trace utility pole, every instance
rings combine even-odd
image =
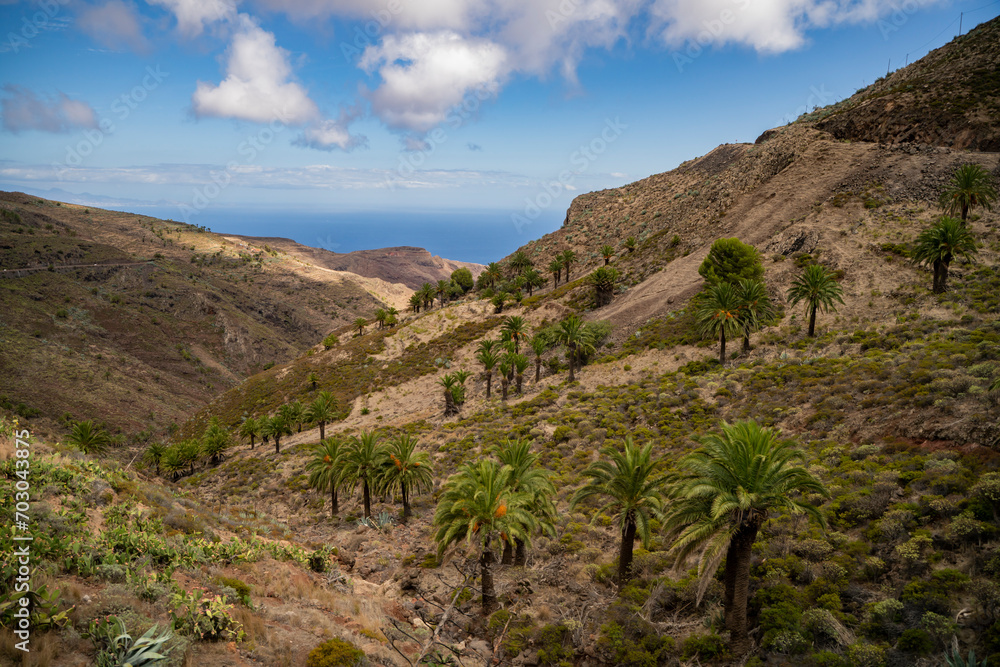
[[[960,25],[958,35],[961,36],[962,32],[962,25],[964,14],[964,12],[960,12]]]

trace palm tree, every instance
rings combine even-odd
[[[997,191],[992,182],[992,178],[989,172],[979,164],[967,163],[957,168],[945,190],[941,194],[940,203],[945,212],[952,216],[959,212],[964,227],[971,207],[980,206],[988,210],[992,210],[992,205],[998,198]]]
[[[246,438],[250,440],[251,451],[254,447],[255,443],[255,438],[260,436],[262,426],[261,421],[252,417],[247,417],[240,426],[239,431],[239,436],[242,438]]]
[[[398,321],[399,310],[394,307],[390,306],[386,311],[386,326],[392,327],[396,325]]]
[[[449,282],[444,279],[439,280],[435,289],[435,293],[439,299],[441,308],[443,307],[447,298],[448,294]]]
[[[808,336],[815,337],[815,323],[817,309],[822,308],[823,312],[836,312],[835,302],[844,303],[842,297],[843,290],[831,274],[822,266],[817,264],[811,264],[805,268],[802,275],[794,281],[788,292],[788,296],[791,306],[805,300],[809,314],[809,321]]]
[[[630,236],[625,239],[624,244],[625,247],[628,252],[631,253],[635,251],[637,245],[637,241],[634,236]]]
[[[291,435],[292,431],[289,421],[281,414],[279,409],[279,414],[264,418],[267,422],[266,431],[269,437],[274,440],[276,454],[280,452],[280,439],[285,435]]]
[[[530,345],[535,355],[535,383],[537,384],[540,380],[540,372],[542,361],[542,356],[548,347],[546,339],[540,335],[536,334],[530,341]]]
[[[566,282],[570,282],[570,268],[577,258],[575,251],[568,249],[561,254],[562,262],[566,272]]]
[[[520,395],[522,393],[523,377],[524,371],[530,366],[530,361],[526,355],[518,354],[513,354],[510,360],[516,375],[515,392]]]
[[[188,465],[190,469],[190,473],[194,472],[195,466],[201,457],[202,451],[201,444],[196,439],[189,439],[179,443],[179,447],[181,454],[181,458],[183,465]]]
[[[501,462],[512,470],[508,483],[511,490],[515,492],[523,492],[528,496],[526,509],[531,513],[540,528],[548,532],[554,533],[556,510],[552,499],[555,495],[555,488],[551,481],[551,472],[538,464],[539,455],[531,451],[531,441],[508,438],[497,451],[497,455]],[[524,566],[526,561],[526,546],[523,540],[516,538],[505,542],[502,563],[508,564],[512,561],[515,566]]]
[[[375,321],[379,324],[379,329],[383,329],[388,315],[385,309],[380,308],[375,311],[374,316]]]
[[[378,476],[381,460],[384,455],[384,448],[380,443],[380,437],[376,431],[363,431],[357,436],[352,436],[343,460],[342,474],[345,488],[354,489],[359,483],[362,487],[364,511],[365,518],[371,518],[371,507],[370,498],[373,488],[377,488]]]
[[[433,478],[428,452],[417,452],[418,441],[411,436],[404,434],[390,441],[385,457],[379,487],[391,494],[398,486],[400,491],[403,508],[402,520],[406,522],[412,514],[410,503],[410,494],[430,491],[433,486]]]
[[[364,328],[367,324],[367,320],[363,317],[359,317],[354,320],[353,326],[358,328],[358,335],[361,336],[364,334]]]
[[[552,274],[554,283],[553,288],[559,287],[558,286],[563,266],[563,262],[559,257],[551,261],[548,268],[549,272]]]
[[[638,534],[644,546],[648,545],[650,534],[649,519],[661,516],[663,505],[660,493],[665,479],[653,473],[657,462],[651,456],[652,443],[641,448],[634,444],[631,436],[625,436],[623,452],[607,444],[600,450],[602,458],[592,463],[582,473],[590,480],[573,495],[570,508],[575,508],[581,501],[597,496],[605,497],[609,500],[594,513],[594,520],[607,510],[615,511],[621,537],[617,583],[622,587],[631,577],[634,541]]]
[[[445,405],[444,414],[446,417],[460,413],[455,399],[455,390],[458,385],[457,381],[454,375],[449,373],[440,378],[437,383],[443,388],[444,392]]]
[[[67,438],[68,442],[87,454],[100,454],[107,450],[110,443],[110,438],[105,430],[101,427],[97,425],[91,420],[77,422]]]
[[[482,343],[492,343],[495,341],[482,341],[481,345],[476,357],[477,361],[483,365],[486,382],[486,399],[488,400],[491,395],[491,386],[493,370],[499,362],[500,358],[492,349],[492,344],[488,347],[483,347]]]
[[[165,450],[162,460],[162,464],[164,472],[169,473],[172,481],[176,481],[179,475],[187,464],[187,460],[185,459],[183,449],[179,443]]]
[[[519,353],[520,341],[528,339],[528,329],[527,324],[523,317],[519,316],[507,316],[504,320],[501,326],[501,331],[508,336],[510,340],[514,343],[514,352]]]
[[[282,407],[284,410],[284,415],[291,427],[292,423],[297,425],[297,432],[301,434],[303,421],[306,419],[306,409],[298,399]]]
[[[504,307],[508,300],[509,295],[505,292],[501,292],[494,295],[491,300],[491,304],[493,305],[496,314],[502,313]]]
[[[614,256],[615,252],[614,248],[610,245],[605,244],[601,247],[600,252],[604,260],[604,265],[607,266],[610,262],[611,258]]]
[[[495,287],[503,278],[503,272],[500,266],[495,262],[490,262],[486,267],[482,275],[483,284],[487,287]]]
[[[696,320],[704,335],[710,335],[719,339],[720,343],[720,363],[724,365],[726,361],[726,340],[741,333],[740,315],[742,302],[738,290],[733,284],[726,282],[720,282],[713,285],[707,286],[697,299]]]
[[[342,475],[346,449],[338,438],[323,439],[312,447],[312,457],[307,464],[306,468],[309,473],[308,484],[320,492],[330,491],[331,497],[331,517],[335,517],[339,511],[338,492],[343,483]]]
[[[712,434],[697,440],[702,447],[679,461],[679,470],[667,491],[671,504],[664,520],[664,527],[675,540],[671,551],[680,566],[693,551],[700,550],[699,572],[702,579],[698,594],[698,601],[724,557],[724,602],[726,626],[730,631],[731,650],[735,656],[744,656],[750,645],[747,630],[747,601],[751,552],[759,530],[774,511],[782,510],[795,514],[805,513],[823,523],[823,517],[817,509],[804,500],[793,498],[794,494],[815,493],[828,497],[829,493],[809,471],[796,463],[803,460],[802,452],[794,448],[793,443],[779,440],[776,432],[753,421],[742,421],[732,425],[722,423],[722,434]]]
[[[517,250],[511,257],[508,263],[509,268],[514,275],[521,275],[533,266],[533,263],[526,253],[522,250]]]
[[[498,369],[500,373],[501,386],[502,392],[502,400],[506,401],[508,397],[508,392],[510,380],[510,375],[513,369],[513,365],[510,358],[510,355],[505,355],[498,365]]]
[[[479,553],[483,615],[490,615],[497,607],[497,596],[493,577],[494,545],[504,534],[509,539],[521,539],[530,545],[530,534],[536,524],[534,517],[525,509],[528,498],[526,493],[513,491],[510,487],[511,468],[488,458],[474,463],[465,463],[446,482],[434,516],[434,524],[439,527],[434,539],[438,544],[439,560],[450,545],[464,540],[469,545],[475,540]]]
[[[329,422],[336,420],[339,415],[337,410],[336,401],[332,393],[324,391],[320,393],[310,406],[306,409],[305,418],[310,424],[318,424],[320,429],[320,441],[325,440],[325,425]]]
[[[600,267],[590,274],[589,279],[594,286],[595,290],[595,297],[596,305],[599,307],[609,304],[613,299],[615,288],[619,278],[619,272],[615,267]]]
[[[412,294],[409,299],[409,304],[410,308],[413,313],[419,313],[422,302],[422,297],[419,291]]]
[[[532,267],[525,271],[523,275],[525,288],[527,288],[529,297],[533,295],[533,289],[544,287],[546,280],[536,269]]]
[[[975,239],[964,225],[954,218],[942,217],[938,222],[918,235],[910,258],[919,265],[930,264],[933,268],[933,293],[941,293],[946,291],[950,262],[956,258],[971,259],[977,252]]]
[[[158,477],[160,474],[160,470],[161,462],[168,448],[163,443],[154,442],[149,445],[146,450],[143,457],[149,464],[155,466],[155,473]]]
[[[231,445],[231,437],[229,433],[220,423],[217,417],[212,417],[207,426],[202,438],[202,450],[205,455],[209,456],[211,464],[217,464],[221,462],[225,452]]]
[[[573,315],[561,322],[557,340],[567,348],[567,359],[569,363],[569,382],[575,382],[574,367],[575,361],[582,360],[582,355],[593,352],[595,348],[593,338],[581,319],[577,315]]]
[[[743,353],[747,354],[750,350],[750,335],[762,327],[762,322],[769,320],[774,317],[774,309],[763,281],[750,279],[743,279],[738,282],[737,290],[740,301],[739,322],[742,329],[743,339]]]
[[[429,309],[432,307],[435,295],[435,288],[430,282],[425,282],[422,286],[419,292],[421,295],[425,309]]]

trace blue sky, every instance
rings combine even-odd
[[[727,142],[751,142],[764,130],[784,123],[811,107],[840,100],[887,71],[916,59],[957,35],[960,11],[964,30],[997,15],[1000,3],[867,0],[396,0],[49,0],[24,2],[0,1],[0,115],[0,189],[87,194],[98,204],[118,200],[135,210],[155,202],[158,214],[203,224],[214,211],[251,207],[259,211],[491,211],[508,222],[513,215],[552,226],[578,193],[620,185],[665,170]]]

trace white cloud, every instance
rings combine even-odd
[[[499,91],[502,79],[507,73],[506,53],[502,46],[487,40],[465,37],[450,31],[432,33],[413,33],[400,36],[387,35],[378,46],[367,47],[358,65],[369,73],[377,72],[382,82],[374,91],[367,92],[373,111],[390,127],[420,132],[425,132],[442,123],[452,108],[461,103],[466,95],[473,92],[482,99],[492,97]]]
[[[0,102],[3,126],[5,130],[15,133],[31,130],[56,133],[67,132],[82,128],[96,128],[98,124],[96,115],[92,107],[85,102],[71,98],[62,93],[50,99],[43,99],[27,88],[8,84],[3,87],[4,97]]]
[[[144,35],[138,14],[133,4],[122,0],[109,0],[101,5],[85,5],[78,11],[76,19],[77,26],[85,33],[107,48],[118,50],[126,48],[137,52],[146,53],[150,47]]]
[[[146,0],[150,4],[161,6],[171,11],[176,16],[179,32],[187,37],[195,37],[201,34],[207,26],[217,22],[232,21],[236,16],[236,4],[234,0]]]
[[[301,85],[289,80],[292,73],[287,51],[276,45],[274,35],[260,28],[251,17],[240,14],[238,21],[238,27],[228,51],[225,79],[217,86],[199,81],[192,99],[193,109],[196,115],[238,119],[261,123],[276,121],[292,125],[300,125],[321,120],[318,109]]]
[[[293,142],[294,145],[328,151],[338,149],[348,152],[359,147],[367,146],[367,138],[363,135],[352,135],[349,130],[350,124],[363,114],[359,106],[348,109],[343,109],[336,120],[326,119],[308,126],[304,130]]]

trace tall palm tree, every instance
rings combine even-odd
[[[312,447],[312,457],[307,464],[306,468],[309,474],[308,481],[309,485],[321,493],[329,491],[331,495],[331,517],[335,517],[339,513],[338,491],[343,483],[343,465],[347,449],[337,437],[328,439],[323,439]]]
[[[513,354],[510,359],[515,375],[515,392],[520,395],[522,393],[523,379],[524,372],[530,366],[530,361],[526,355],[518,354]]]
[[[253,417],[247,417],[240,426],[239,431],[239,437],[249,439],[251,450],[254,448],[255,443],[255,439],[261,435],[261,421]]]
[[[296,400],[291,403],[281,407],[285,408],[284,415],[288,421],[290,426],[294,423],[297,427],[297,432],[301,434],[303,423],[306,418],[306,409],[299,400]]]
[[[495,262],[490,262],[486,266],[482,276],[484,286],[494,288],[503,280],[503,272],[500,266]]]
[[[409,299],[409,304],[410,308],[413,313],[419,313],[422,302],[422,298],[419,292],[414,292]]]
[[[180,474],[187,464],[187,460],[185,459],[183,449],[179,443],[172,446],[165,451],[162,460],[163,472],[171,474],[171,481],[176,481]]]
[[[500,376],[502,395],[502,400],[505,401],[508,399],[508,393],[510,380],[510,376],[513,370],[513,364],[510,358],[510,355],[505,355],[499,363],[498,368]]]
[[[508,263],[509,268],[514,275],[521,275],[533,266],[533,263],[526,253],[522,250],[517,250],[511,257]]]
[[[459,410],[455,398],[455,390],[458,385],[457,381],[454,375],[449,373],[445,375],[438,380],[437,384],[443,388],[445,403],[444,415],[447,416],[458,414]]]
[[[610,262],[611,258],[614,256],[615,252],[614,248],[610,245],[605,244],[601,247],[600,252],[601,255],[604,260],[604,265],[607,266]]]
[[[496,314],[502,313],[504,306],[509,302],[509,295],[505,292],[501,292],[494,295],[490,301],[494,308]]]
[[[595,348],[593,338],[581,319],[575,314],[560,323],[558,334],[558,339],[560,343],[564,344],[567,350],[567,359],[569,363],[569,382],[575,381],[574,368],[575,362],[582,359],[582,355],[593,352]]]
[[[501,331],[508,336],[510,340],[514,343],[514,352],[519,354],[520,342],[528,339],[528,327],[526,322],[522,316],[508,316],[503,321],[501,327]]]
[[[811,264],[805,268],[801,276],[796,278],[788,292],[789,303],[794,306],[801,301],[805,301],[809,314],[808,336],[815,337],[815,323],[817,310],[821,309],[825,312],[836,312],[835,302],[844,303],[842,297],[843,291],[832,275],[820,264]]]
[[[536,524],[534,517],[526,509],[528,494],[513,491],[510,487],[511,468],[488,458],[474,463],[465,463],[446,482],[434,516],[434,523],[438,528],[435,539],[438,544],[439,560],[449,546],[457,542],[475,543],[479,551],[479,558],[483,614],[488,615],[497,609],[497,596],[493,576],[494,546],[503,534],[510,539],[521,539],[530,545],[530,535]]]
[[[538,464],[539,455],[531,451],[532,441],[519,439],[507,439],[497,450],[497,456],[502,463],[512,469],[508,484],[512,491],[525,493],[528,497],[526,509],[532,514],[542,531],[553,533],[556,516],[556,510],[552,499],[555,495],[556,491],[551,479],[551,472]],[[527,553],[525,541],[515,538],[505,542],[502,563],[507,564],[512,562],[516,566],[525,566]]]
[[[398,323],[399,310],[397,308],[390,306],[386,311],[386,326],[391,327],[396,326]]]
[[[433,302],[435,297],[435,288],[430,282],[425,282],[422,286],[419,292],[421,295],[425,309],[429,309],[433,306]]]
[[[486,399],[488,400],[491,395],[491,387],[493,370],[499,362],[500,358],[498,354],[492,350],[492,346],[485,348],[481,346],[476,357],[477,361],[483,365],[486,382]],[[493,343],[493,341],[482,341],[487,342]]]
[[[351,436],[343,461],[342,469],[344,486],[353,490],[359,483],[362,487],[364,511],[365,518],[371,518],[371,506],[370,497],[373,489],[377,489],[379,470],[384,453],[384,448],[381,444],[379,434],[374,431],[363,431],[357,436]]]
[[[535,355],[535,383],[537,384],[540,380],[540,372],[542,361],[542,356],[548,347],[547,342],[544,337],[537,334],[530,340],[530,345]]]
[[[722,432],[697,439],[701,447],[680,461],[679,470],[668,489],[670,507],[664,519],[664,527],[675,540],[671,552],[679,566],[693,552],[700,550],[699,573],[702,578],[698,593],[699,600],[722,559],[726,560],[724,575],[724,602],[726,626],[730,631],[731,650],[737,656],[745,655],[750,645],[747,630],[747,602],[751,551],[759,530],[774,511],[808,515],[823,523],[821,512],[796,494],[815,493],[828,497],[829,493],[806,468],[798,464],[805,457],[790,441],[779,441],[777,432],[751,421],[742,421],[732,425],[722,423]]]
[[[967,163],[957,168],[940,198],[940,203],[947,213],[952,216],[959,212],[964,227],[969,212],[973,207],[980,206],[988,210],[992,210],[992,204],[997,201],[998,196],[991,174],[979,164]]]
[[[91,420],[87,420],[76,423],[73,427],[71,432],[67,438],[68,442],[87,454],[99,454],[107,450],[110,443],[110,438],[105,430],[101,427],[97,425]]]
[[[946,291],[950,262],[957,257],[971,260],[977,251],[974,237],[962,223],[954,218],[942,217],[938,222],[918,235],[910,258],[919,265],[930,264],[933,269],[933,293],[941,293]]]
[[[410,503],[411,493],[429,492],[433,486],[432,470],[428,453],[417,451],[418,441],[411,436],[403,434],[390,441],[383,462],[379,487],[391,494],[397,487],[400,491],[403,509],[402,519],[405,523],[412,514]]]
[[[264,418],[267,424],[265,428],[268,436],[274,440],[276,454],[280,452],[280,439],[285,435],[291,435],[292,431],[291,426],[286,417],[279,410],[279,414]]]
[[[441,308],[445,303],[448,296],[449,282],[444,279],[439,280],[435,289],[435,293],[439,299]]]
[[[561,255],[562,262],[566,272],[566,282],[570,282],[570,268],[577,258],[575,251],[567,248]]]
[[[650,532],[649,519],[661,517],[663,505],[661,494],[664,478],[654,472],[657,462],[651,456],[652,444],[639,448],[629,435],[623,441],[623,451],[606,444],[600,451],[602,457],[588,466],[582,474],[590,480],[585,485],[577,490],[571,501],[571,508],[575,508],[580,502],[593,497],[603,497],[609,500],[595,512],[594,519],[607,510],[615,512],[621,536],[618,573],[617,578],[619,586],[623,586],[631,577],[634,541],[637,535],[645,546],[649,544]]]
[[[306,410],[305,419],[312,424],[318,424],[320,429],[320,440],[326,440],[325,429],[326,424],[336,419],[339,415],[337,408],[336,401],[332,393],[324,391],[319,394]]]
[[[558,287],[563,266],[563,262],[559,257],[551,261],[548,267],[549,272],[553,275],[553,288]]]
[[[363,317],[359,317],[354,320],[353,326],[358,328],[358,335],[361,336],[364,334],[364,328],[367,324],[367,319]]]
[[[539,271],[532,267],[525,271],[522,277],[524,278],[529,297],[533,295],[533,289],[544,287],[546,280]]]
[[[384,308],[380,308],[375,311],[374,316],[375,321],[379,324],[378,328],[383,330],[388,314]]]
[[[727,339],[740,334],[742,330],[740,319],[740,314],[742,303],[738,290],[733,284],[726,282],[721,282],[707,286],[697,299],[696,320],[703,334],[718,338],[720,345],[720,363],[724,365],[726,361],[726,345]]]
[[[619,277],[619,273],[617,268],[604,266],[598,268],[590,274],[589,280],[595,289],[595,300],[598,307],[604,306],[610,303],[614,297],[614,293]]]
[[[771,319],[774,315],[774,308],[763,281],[750,279],[741,279],[736,287],[741,304],[739,315],[739,322],[742,329],[743,339],[743,354],[750,353],[750,335],[760,329],[763,322]]]

